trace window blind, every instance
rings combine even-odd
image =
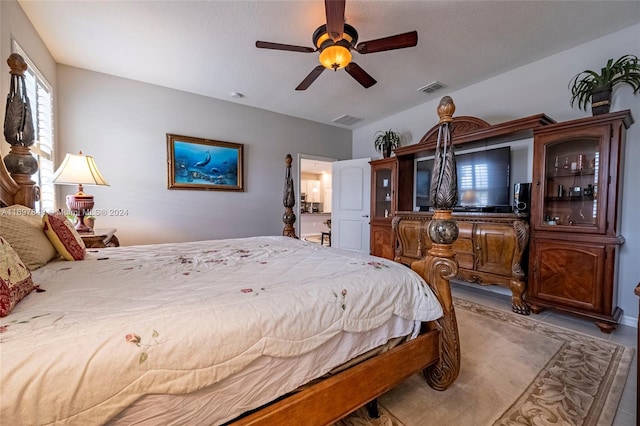
[[[40,188],[41,193],[40,198],[35,207],[39,211],[55,211],[55,190],[52,180],[54,172],[53,160],[54,156],[53,115],[53,104],[52,87],[44,78],[24,51],[14,40],[13,45],[13,52],[21,55],[29,66],[25,74],[25,83],[32,112],[35,136],[35,141],[31,149],[32,153],[38,162],[38,172],[32,178]]]

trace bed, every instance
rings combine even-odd
[[[290,155],[286,156],[283,236],[262,237],[86,250],[84,261],[69,261],[56,257],[30,272],[36,289],[23,297],[0,322],[1,391],[0,424],[232,424],[329,425],[373,400],[412,374],[422,371],[429,386],[444,391],[458,376],[460,355],[456,322],[448,279],[456,273],[454,255],[428,256],[411,269],[391,261],[309,243],[295,238]],[[0,201],[3,206],[24,205],[31,208],[38,191],[25,175],[0,167]]]

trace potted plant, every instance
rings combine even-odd
[[[571,106],[577,103],[578,107],[586,111],[586,107],[587,103],[591,102],[593,116],[609,112],[611,95],[613,88],[620,84],[626,83],[633,87],[633,94],[640,92],[640,63],[638,57],[634,55],[625,55],[614,61],[613,59],[609,59],[604,67],[598,72],[587,70],[581,72],[577,74],[570,80],[569,87],[572,95],[571,100]]]
[[[384,158],[387,158],[391,156],[391,151],[396,148],[400,146],[401,138],[401,134],[392,130],[387,131],[380,131],[376,132],[374,142],[374,146],[377,151],[382,153]]]

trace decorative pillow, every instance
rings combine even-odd
[[[59,255],[56,250],[43,231],[42,226],[42,217],[31,208],[19,205],[15,205],[0,209],[0,234],[8,242],[18,255],[24,264],[32,271],[44,265]]]
[[[8,315],[15,305],[35,288],[32,280],[31,273],[21,260],[18,255],[8,242],[0,236],[0,317],[4,317]]]
[[[45,213],[43,220],[43,227],[46,235],[61,256],[67,260],[71,261],[84,259],[86,252],[86,248],[79,234],[70,222],[63,215],[53,215]]]

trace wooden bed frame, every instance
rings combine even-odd
[[[448,279],[455,277],[458,267],[451,244],[435,244],[428,257],[413,263],[412,268],[426,279],[441,303],[445,315],[439,320],[423,324],[420,335],[388,351],[367,360],[232,422],[233,425],[329,425],[370,402],[375,403],[375,399],[417,372],[422,371],[427,382],[433,389],[444,390],[458,377],[460,365],[460,350],[457,323]],[[4,206],[20,204],[33,208],[39,192],[29,174],[22,173],[18,170],[10,171],[3,161],[0,167],[0,202]],[[286,169],[283,199],[285,210],[283,220],[285,224],[283,235],[296,238],[294,226],[295,216],[292,209],[295,203],[291,173],[291,155],[287,155],[285,161]],[[30,155],[28,146],[13,146],[9,155]],[[26,67],[10,65],[12,73],[26,71]]]

